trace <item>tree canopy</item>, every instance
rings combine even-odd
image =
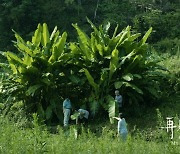
[[[90,30],[86,20],[86,16],[96,25],[102,24],[110,21],[113,28],[118,24],[121,29],[129,25],[132,26],[134,31],[139,32],[143,34],[151,27],[153,27],[153,32],[150,41],[154,44],[163,40],[167,38],[173,43],[179,46],[179,41],[175,39],[180,35],[179,27],[180,27],[178,20],[180,15],[180,5],[178,0],[142,0],[138,1],[132,0],[76,0],[40,0],[36,1],[30,0],[1,0],[0,5],[0,30],[1,34],[0,39],[0,50],[6,50],[14,48],[10,42],[14,39],[13,35],[11,31],[13,29],[22,35],[28,40],[31,36],[33,31],[35,30],[38,23],[47,23],[49,26],[50,31],[56,26],[63,31],[68,31],[68,39],[75,40],[75,32],[71,24],[73,23],[77,23],[87,32]],[[157,47],[162,46],[161,48],[165,49],[169,47],[167,47],[166,43],[160,43]]]

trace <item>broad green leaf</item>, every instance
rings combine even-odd
[[[24,55],[24,60],[23,61],[25,65],[30,66],[33,61],[33,58],[31,57],[27,54],[28,55]]]
[[[130,73],[127,74],[122,76],[123,79],[127,81],[129,81],[133,80],[133,75]]]
[[[11,68],[13,72],[13,74],[17,74],[18,72],[18,68],[20,64],[21,69],[22,67],[26,67],[26,65],[24,65],[23,61],[16,55],[15,54],[10,52],[6,52],[6,55],[9,62]]]
[[[15,34],[15,36],[17,40],[17,42],[15,42],[15,46],[17,47],[20,52],[24,52],[32,56],[32,51],[31,50],[25,42],[21,37],[19,34],[14,31],[13,31]]]
[[[135,85],[131,83],[125,82],[125,86],[132,88],[134,90],[140,94],[143,94],[143,91]]]
[[[76,111],[75,113],[71,115],[71,119],[74,120],[76,120],[79,116],[80,115],[79,112]]]
[[[81,53],[81,51],[79,47],[74,43],[71,42],[69,48],[70,46],[71,52],[72,54],[77,55]]]
[[[71,59],[72,61],[72,58],[75,58],[71,55],[73,54],[66,53],[64,54],[62,54],[58,59],[59,62],[67,63],[66,62]],[[76,61],[76,64],[78,64],[78,61]],[[81,66],[82,66],[82,65],[81,64]]]
[[[7,56],[8,61],[10,65],[11,69],[13,72],[13,74],[17,74],[18,72],[16,66],[15,64],[14,66],[14,64],[9,56]]]
[[[131,34],[131,30],[130,32],[131,26],[127,26],[125,30],[127,31],[127,38],[129,38]]]
[[[157,98],[161,97],[160,96],[157,89],[153,87],[145,87],[146,90],[155,97]]]
[[[26,44],[19,42],[18,41],[17,46],[19,49],[19,51],[24,52],[31,56],[33,56],[32,51]]]
[[[140,43],[142,46],[144,44],[152,31],[152,26],[146,33],[141,40]]]
[[[125,82],[117,81],[119,82],[115,82],[114,85],[115,85],[115,89],[120,89],[124,83]]]
[[[42,41],[41,42],[43,46],[48,46],[46,45],[50,42],[50,38],[48,28],[46,23],[44,23],[43,25],[42,36],[42,40],[41,38]]]
[[[121,44],[123,41],[123,40],[127,39],[125,38],[128,33],[128,31],[124,31],[121,36],[120,34],[118,37],[118,44],[117,42],[116,48],[121,45]]]
[[[32,38],[32,43],[37,46],[39,46],[41,42],[42,33],[41,35],[42,31],[42,27],[41,24],[38,24],[37,30],[35,32],[33,37]]]
[[[96,92],[99,88],[99,86],[95,83],[93,78],[87,69],[84,69],[85,74],[90,84],[94,89]]]
[[[96,48],[98,49],[100,55],[103,56],[103,46],[100,44],[96,44]]]
[[[110,63],[109,69],[110,68],[109,78],[109,82],[111,79],[113,74],[116,70],[118,68],[119,58],[119,54],[118,56],[119,52],[117,49],[115,49],[112,51]]]
[[[131,35],[128,39],[128,41],[132,41],[131,42],[135,40],[142,35],[140,34],[142,33],[136,33],[138,34]]]
[[[21,74],[25,72],[26,72],[26,68],[22,66],[18,66],[18,72],[22,73]]]
[[[73,26],[76,30],[81,41],[84,45],[86,45],[90,43],[90,38],[86,35],[87,34],[83,32],[77,25],[78,24],[72,24]]]
[[[57,44],[57,47],[58,51],[57,55],[61,55],[64,49],[64,48],[66,41],[67,37],[67,33],[65,32],[64,32],[61,37]]]
[[[96,27],[89,19],[89,18],[86,17],[86,18],[88,22],[89,24],[90,22],[91,27],[94,29],[95,33],[98,33],[98,29]]]
[[[137,50],[135,49],[127,55],[121,58],[121,61],[119,65],[121,65],[119,67],[125,63],[125,61],[129,60],[129,59],[135,55]]]
[[[92,60],[93,54],[93,53],[90,48],[91,41],[90,38],[85,34],[87,33],[85,33],[75,24],[73,24],[73,26],[77,31],[79,38],[79,44],[83,54],[84,54],[85,58],[85,59]]]
[[[54,34],[52,32],[51,37],[53,38],[50,38],[51,42],[51,46],[54,46],[52,45],[56,44],[60,37],[60,33],[58,29]]]
[[[16,31],[12,30],[15,34],[15,36],[17,40],[17,42],[25,43],[25,42],[19,34],[18,36],[18,33]]]
[[[123,42],[123,43],[127,42],[127,41],[132,43],[134,40],[141,36],[141,33],[136,33],[138,34],[131,35],[131,36],[126,38]]]
[[[109,95],[106,97],[106,100],[109,106],[108,110],[110,121],[113,125],[114,121],[113,117],[117,116],[116,115],[116,109],[117,111],[116,103],[113,97]]]
[[[139,54],[140,55],[137,55],[133,58],[131,59],[133,59],[127,67],[126,66],[125,72],[131,72],[137,68],[138,66],[136,65],[144,65],[143,57],[144,58],[143,56]]]
[[[54,37],[57,31],[57,26],[55,26],[55,27],[52,33],[51,34],[50,39],[51,41]]]
[[[115,38],[119,25],[117,23],[117,25],[114,31],[112,39]]]
[[[45,112],[46,118],[48,121],[52,116],[52,107],[51,106],[52,105],[48,106]]]
[[[98,44],[96,39],[92,31],[91,36],[91,42],[90,46],[93,53],[96,53],[97,48],[96,47],[97,43]]]
[[[123,86],[132,88],[134,90],[140,94],[143,94],[143,91],[135,85],[131,83],[127,82],[117,81],[119,82],[115,82],[114,84],[116,89],[119,89]]]
[[[26,92],[26,93],[29,97],[30,95],[33,96],[34,96],[35,92],[40,88],[43,86],[39,84],[36,85],[30,86]]]
[[[58,41],[53,47],[52,54],[50,58],[49,57],[49,62],[51,62],[51,63],[56,61],[62,54],[64,50],[65,45],[67,37],[67,33],[65,32],[64,32],[61,37]]]
[[[142,76],[138,74],[133,74],[133,76],[139,79],[142,79]]]
[[[14,60],[20,63],[21,64],[23,64],[23,62],[18,56],[13,53],[8,51],[7,53],[6,51],[6,54],[9,58],[10,56],[10,59]]]

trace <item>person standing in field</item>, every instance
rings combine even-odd
[[[71,108],[72,108],[71,102],[69,98],[66,98],[63,102],[63,106],[64,120],[64,125],[65,127],[69,125],[69,121],[71,112]]]
[[[79,109],[79,111],[78,109],[79,115],[76,120],[76,124],[78,124],[79,120],[85,119],[84,120],[86,124],[89,116],[89,112],[87,110],[83,109]]]
[[[118,107],[119,113],[122,112],[122,106],[123,104],[122,103],[123,99],[121,95],[120,95],[118,90],[116,90],[115,93],[115,102],[117,103]]]
[[[126,120],[125,119],[122,113],[119,113],[119,117],[112,117],[118,120],[118,136],[123,140],[121,141],[126,141],[128,133]]]

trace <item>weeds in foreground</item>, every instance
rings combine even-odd
[[[65,130],[59,125],[55,134],[50,134],[44,126],[42,128],[38,123],[38,116],[34,115],[33,125],[34,125],[33,129],[22,128],[20,129],[12,122],[6,119],[7,118],[0,117],[0,135],[1,133],[0,140],[0,153],[6,154],[13,153],[28,153],[65,153],[69,154],[74,153],[83,154],[106,153],[111,154],[122,153],[127,154],[131,153],[136,154],[152,154],[156,153],[159,154],[166,153],[170,153],[174,154],[179,152],[180,148],[179,142],[178,144],[179,138],[175,142],[159,140],[146,140],[143,132],[138,132],[134,135],[129,134],[127,141],[124,143],[116,136],[116,132],[106,127],[102,128],[102,133],[98,138],[95,133],[91,132],[90,130],[83,127],[71,126],[69,129]]]

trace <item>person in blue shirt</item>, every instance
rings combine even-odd
[[[64,125],[65,127],[69,125],[69,121],[71,112],[71,108],[72,108],[71,102],[69,98],[66,98],[63,102],[63,106],[64,120]]]
[[[125,119],[122,113],[119,113],[119,117],[112,117],[118,120],[118,134],[120,138],[121,136],[122,141],[126,141],[128,133],[126,120]]]
[[[123,104],[122,103],[123,99],[121,95],[120,95],[118,90],[116,90],[115,93],[115,102],[117,103],[119,112],[122,112],[122,106]]]
[[[88,111],[84,109],[79,109],[78,111],[79,115],[76,120],[76,123],[77,125],[80,120],[82,123],[82,119],[84,119],[84,122],[87,123],[89,115],[89,111]]]

